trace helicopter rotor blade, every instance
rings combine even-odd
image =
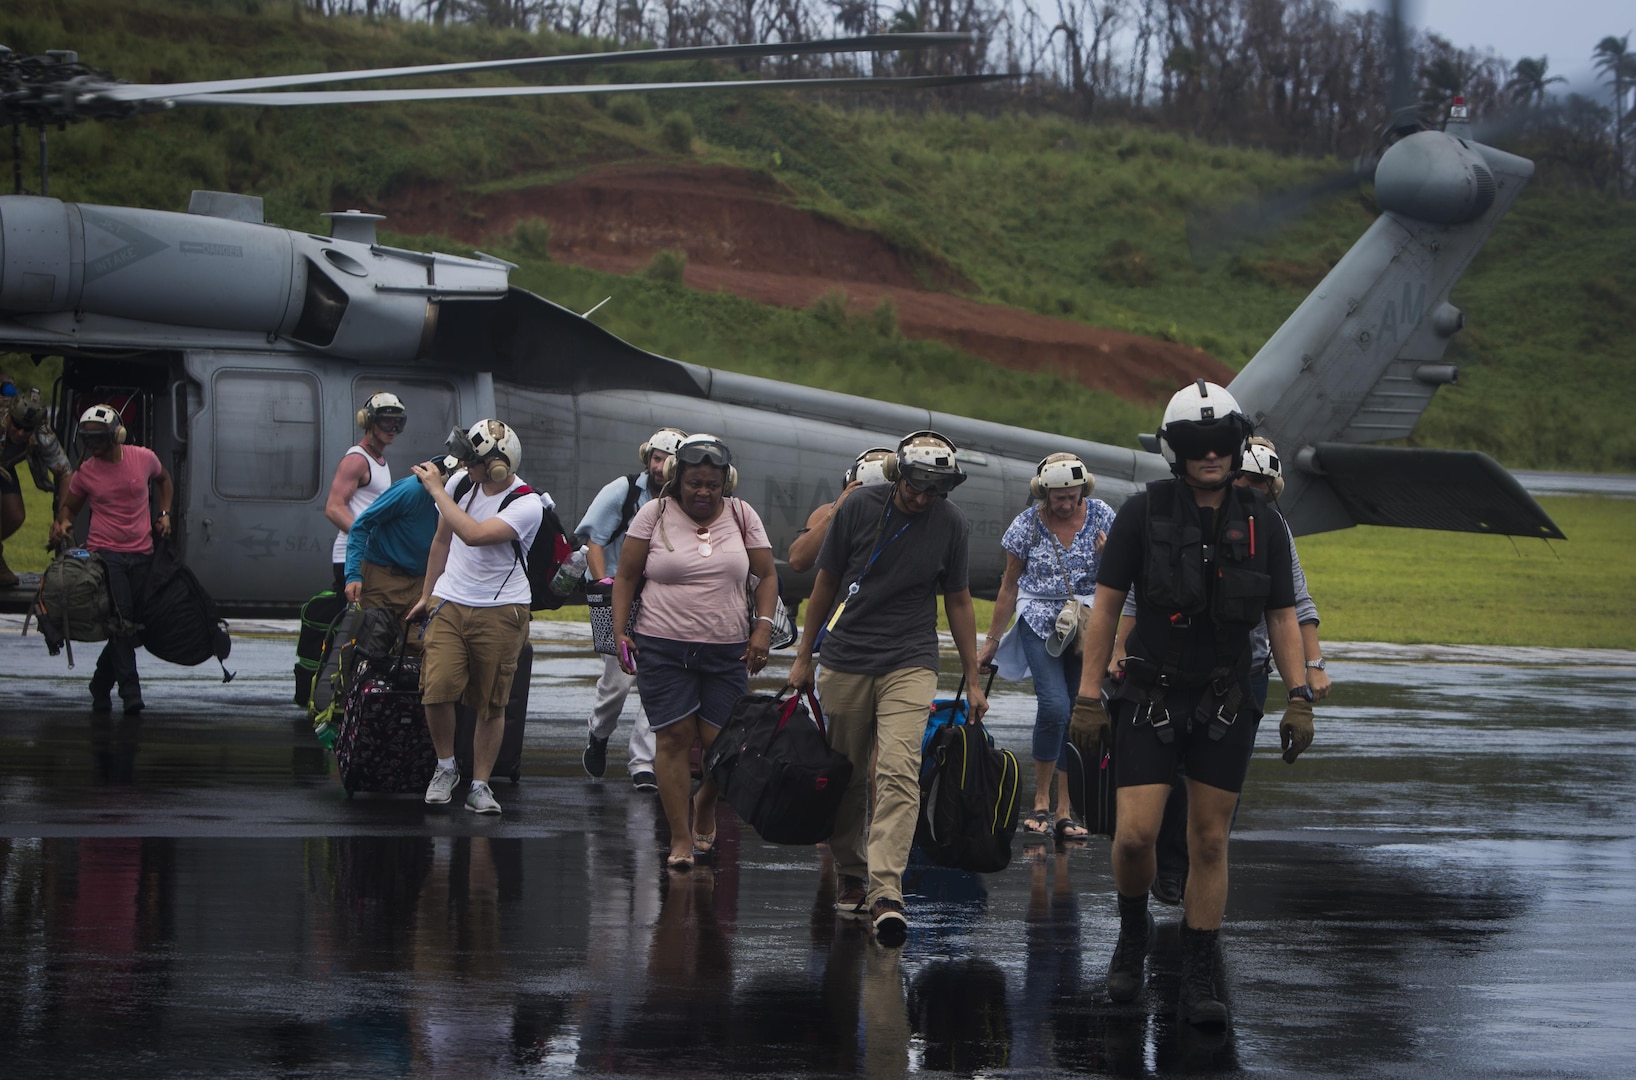
[[[801,89],[808,88],[839,90],[866,89],[919,89],[997,81],[1013,77],[1005,74],[939,76],[832,78],[617,84],[587,84],[536,86],[391,89],[348,91],[302,91],[259,93],[204,94],[178,98],[172,103],[178,106],[242,106],[273,107],[459,100],[629,92],[636,93],[661,91]]]
[[[1270,235],[1303,216],[1316,204],[1355,187],[1366,174],[1357,164],[1263,199],[1187,215],[1187,238],[1189,251],[1195,266],[1202,270],[1211,268],[1242,249]]]
[[[577,67],[604,64],[679,61],[854,52],[904,51],[970,45],[973,37],[964,33],[904,33],[781,43],[755,43],[607,52],[314,73],[170,84],[119,84],[102,89],[97,96],[107,101],[131,104],[199,96],[389,78],[433,76],[468,72],[507,70],[526,67]]]

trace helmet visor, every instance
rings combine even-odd
[[[458,463],[466,463],[475,460],[478,456],[475,446],[465,430],[457,426],[452,428],[445,441],[445,449],[447,456],[454,458]]]
[[[726,468],[731,462],[731,456],[726,447],[718,443],[701,442],[686,444],[678,448],[675,455],[681,465],[709,464],[721,468]]]
[[[1242,450],[1246,434],[1238,424],[1230,421],[1172,423],[1165,430],[1165,436],[1178,457],[1183,460],[1200,460],[1213,453],[1220,457],[1231,458]]]
[[[966,474],[959,472],[936,472],[912,467],[903,470],[903,480],[910,490],[920,494],[930,492],[946,496],[967,479]]]

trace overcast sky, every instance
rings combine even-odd
[[[1444,0],[1405,0],[1407,19],[1421,30],[1434,32],[1458,46],[1492,50],[1512,63],[1524,56],[1549,58],[1549,73],[1567,77],[1574,91],[1605,96],[1605,87],[1599,91],[1591,55],[1596,43],[1608,35],[1622,36],[1636,28],[1636,3],[1629,0]],[[1345,6],[1361,9],[1373,6],[1366,0],[1340,0]]]

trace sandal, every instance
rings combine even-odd
[[[694,857],[702,860],[713,855],[716,838],[716,834],[712,833],[707,835],[695,833],[693,837]]]
[[[1050,812],[1045,809],[1036,809],[1028,817],[1023,820],[1022,824],[1025,837],[1043,840],[1049,838],[1052,830]]]
[[[1086,840],[1090,834],[1087,827],[1076,822],[1071,817],[1065,817],[1058,820],[1055,824],[1055,837],[1057,841],[1077,841]]]

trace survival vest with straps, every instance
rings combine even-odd
[[[1268,538],[1277,516],[1256,490],[1230,486],[1227,499],[1215,515],[1214,535],[1205,536],[1192,501],[1183,504],[1179,480],[1165,480],[1148,483],[1141,605],[1167,613],[1170,626],[1164,657],[1157,663],[1134,656],[1125,662],[1126,682],[1142,691],[1143,705],[1137,720],[1149,719],[1163,742],[1175,737],[1163,699],[1169,687],[1206,688],[1193,719],[1209,724],[1211,739],[1221,739],[1247,703],[1244,687],[1250,653],[1249,633],[1263,617],[1272,582],[1268,567]],[[1207,671],[1183,669],[1183,659],[1195,619],[1208,618],[1213,629],[1215,665]]]
[[[543,513],[539,530],[530,548],[526,552],[517,538],[510,541],[515,557],[526,573],[531,592],[530,611],[559,609],[569,598],[550,589],[550,583],[564,563],[568,561],[574,551],[554,510],[541,499]],[[538,493],[524,483],[506,495],[500,504],[497,513],[525,495],[538,497]],[[452,496],[458,504],[472,489],[474,481],[468,476],[462,476]]]

